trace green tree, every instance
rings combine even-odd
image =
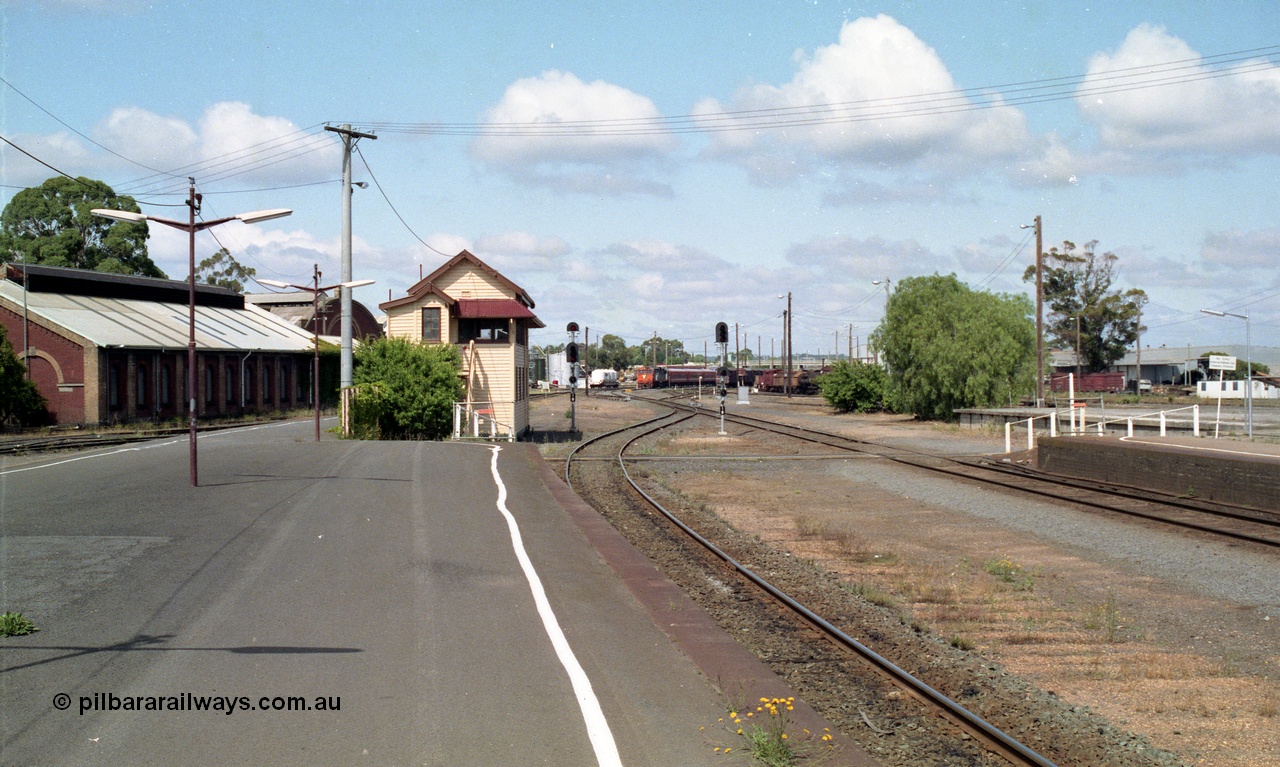
[[[888,302],[885,320],[870,336],[890,374],[885,400],[891,408],[926,418],[951,418],[957,408],[1006,404],[1022,397],[1034,388],[1035,334],[1031,304],[1026,297],[973,291],[954,276],[932,276],[901,279]]]
[[[353,383],[357,385],[367,384],[380,393],[374,396],[377,405],[367,411],[367,420],[376,423],[376,433],[383,439],[408,438],[443,439],[451,433],[453,420],[452,405],[464,395],[464,388],[459,376],[462,358],[454,345],[428,345],[397,338],[381,338],[361,344],[355,355]]]
[[[5,327],[0,324],[0,425],[12,421],[22,425],[34,425],[42,423],[47,420],[46,402],[33,383],[26,378],[26,367],[18,357],[16,351],[8,340]]]
[[[1115,264],[1119,258],[1112,252],[1097,253],[1097,240],[1086,243],[1081,250],[1071,241],[1064,241],[1062,249],[1052,248],[1045,254],[1042,268],[1043,298],[1050,311],[1046,319],[1046,333],[1050,344],[1066,349],[1079,350],[1081,363],[1087,372],[1102,372],[1120,359],[1137,340],[1142,328],[1140,324],[1141,312],[1148,299],[1143,290],[1131,289],[1122,293],[1112,288]],[[1035,265],[1024,272],[1024,281],[1035,283]]]
[[[598,344],[592,347],[590,361],[592,368],[609,368],[621,372],[631,365],[631,354],[623,338],[610,334],[605,334],[599,340]]]
[[[686,363],[690,356],[684,348],[682,341],[675,339],[666,339],[652,336],[642,341],[639,347],[639,359],[635,360],[633,364],[653,365],[656,351],[656,364],[660,366],[670,364],[674,365]]]
[[[887,382],[887,374],[882,366],[861,362],[838,361],[830,371],[819,378],[818,383],[821,394],[827,402],[841,412],[870,412],[884,409],[884,399]]]
[[[119,221],[93,216],[90,211],[95,208],[102,208],[141,212],[133,197],[117,195],[106,183],[82,177],[75,179],[58,176],[46,180],[41,186],[24,189],[16,194],[0,214],[0,254],[13,261],[26,259],[27,263],[103,271],[152,277],[165,277],[164,273],[151,261],[147,253],[148,228],[145,222]]]
[[[256,276],[256,269],[242,264],[235,259],[226,248],[222,247],[216,253],[200,262],[196,267],[197,281],[201,283],[230,289],[243,294],[246,282]]]

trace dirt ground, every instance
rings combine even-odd
[[[835,470],[833,460],[680,461],[678,467],[649,459],[645,464],[651,480],[709,507],[739,530],[837,575],[872,602],[901,613],[904,621],[984,658],[1065,701],[1082,706],[1180,756],[1187,764],[1251,767],[1280,764],[1280,615],[1260,615],[1252,606],[1226,603],[1150,577],[1139,564],[1091,559],[1075,546],[883,488],[864,479],[865,463],[855,472]],[[823,450],[739,429],[737,437],[718,437],[708,418],[705,427],[660,439],[648,456],[815,455]],[[998,452],[1002,437],[875,416],[838,416],[840,429],[875,441],[959,439]],[[588,435],[643,419],[647,407],[595,398],[578,402],[578,427]],[[535,403],[534,428],[568,430],[566,398]],[[799,419],[821,416],[829,429],[835,417],[811,403],[787,411]],[[543,445],[546,454],[564,456],[575,442]],[[1222,544],[1205,539],[1206,556],[1221,556]],[[1150,529],[1134,524],[1133,536]],[[908,471],[886,465],[882,471]]]

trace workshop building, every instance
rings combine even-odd
[[[55,424],[96,424],[186,416],[189,327],[189,283],[37,265],[7,264],[0,285],[0,316],[10,341],[45,399]],[[197,363],[195,402],[200,418],[287,410],[311,405],[312,334],[244,301],[242,294],[223,288],[197,284],[195,296]]]

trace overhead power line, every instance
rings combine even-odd
[[[359,121],[373,129],[389,133],[491,137],[610,136],[637,136],[661,134],[703,133],[807,127],[937,115],[1040,103],[1171,86],[1277,69],[1277,65],[1264,57],[1280,55],[1280,45],[1094,73],[903,96],[840,102],[657,117],[578,120],[468,123],[434,122],[419,123]],[[1228,68],[1207,70],[1209,66]]]

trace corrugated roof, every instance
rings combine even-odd
[[[459,299],[457,303],[457,316],[464,318],[536,318],[533,312],[519,301],[512,299]]]
[[[182,304],[57,293],[40,293],[32,291],[26,295],[29,315],[67,329],[99,346],[156,349],[174,349],[186,347],[189,338],[188,307]],[[311,334],[268,312],[250,304],[241,309],[212,306],[196,306],[196,342],[199,349],[219,351],[311,351]],[[23,291],[21,286],[9,281],[0,281],[0,295],[21,311]]]

